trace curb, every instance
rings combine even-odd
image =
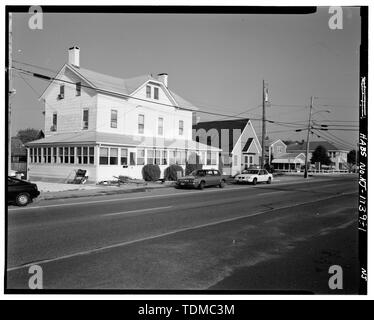
[[[101,189],[94,192],[90,190],[83,194],[79,193],[72,194],[58,195],[48,197],[48,192],[45,193],[45,194],[38,197],[38,201],[58,200],[61,199],[77,198],[88,197],[97,196],[112,195],[119,194],[134,193],[145,192],[149,190],[168,188],[172,187],[172,185],[168,186],[164,186],[146,187],[142,187],[130,189],[107,190],[103,190]],[[73,192],[76,190],[72,190],[69,192]]]

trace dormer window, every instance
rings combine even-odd
[[[151,86],[147,85],[146,88],[146,96],[147,98],[151,98]]]
[[[159,88],[155,87],[154,90],[154,99],[158,100],[159,98]]]

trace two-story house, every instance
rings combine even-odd
[[[220,156],[220,166],[224,174],[234,176],[247,168],[254,167],[258,167],[259,163],[259,158],[261,154],[261,146],[251,122],[250,119],[239,119],[235,120],[229,120],[213,121],[199,122],[193,126],[194,133],[193,133],[195,141],[216,147],[217,148],[221,149]]]
[[[120,175],[136,178],[142,178],[142,169],[145,164],[156,164],[160,166],[161,172],[171,164],[185,165],[191,154],[198,154],[205,167],[218,168],[218,158],[219,148],[192,141],[192,115],[197,108],[169,89],[167,74],[160,74],[156,77],[145,75],[128,79],[114,77],[85,69],[80,66],[80,49],[76,46],[69,49],[69,59],[50,83],[40,98],[44,101],[45,111],[45,138],[28,143],[28,158],[29,178],[50,180],[67,181],[73,177],[77,169],[87,170],[88,180],[92,182],[107,180]],[[215,160],[207,163],[207,156]]]

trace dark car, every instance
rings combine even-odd
[[[40,193],[38,189],[36,184],[28,182],[29,181],[22,180],[8,176],[8,188],[7,192],[8,198],[8,202],[15,203],[19,206],[25,206],[32,201],[32,199],[37,197]]]
[[[202,189],[207,186],[218,186],[222,188],[225,186],[225,180],[219,171],[214,169],[200,169],[194,171],[190,174],[186,176],[179,178],[176,183],[176,187],[192,187]]]

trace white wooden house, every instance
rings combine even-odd
[[[69,62],[64,65],[45,90],[41,97],[45,107],[45,138],[28,143],[28,179],[39,179],[59,181],[67,181],[74,176],[77,169],[87,170],[88,181],[97,182],[110,179],[114,176],[123,175],[135,178],[142,178],[141,170],[145,164],[159,164],[162,173],[171,164],[179,164],[183,167],[191,154],[198,153],[205,168],[218,168],[218,148],[192,141],[192,116],[196,107],[169,89],[168,75],[164,73],[157,76],[145,75],[128,79],[113,77],[82,68],[80,64],[80,49],[72,46],[69,50]]]

